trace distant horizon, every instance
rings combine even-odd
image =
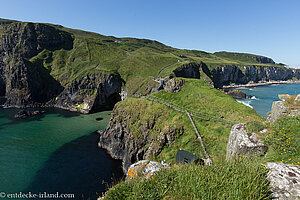
[[[12,0],[8,2],[2,1],[1,18],[28,22],[57,24],[69,28],[82,30],[108,36],[121,37],[126,37],[155,40],[172,47],[182,49],[205,51],[211,53],[223,51],[254,54],[271,58],[277,63],[283,63],[292,68],[300,68],[300,61],[298,57],[300,50],[300,27],[298,21],[300,14],[297,9],[300,5],[298,1],[292,0],[287,3],[283,1],[276,2],[269,0],[264,1],[254,0],[250,2],[241,2],[237,0],[230,0],[225,2],[220,0],[213,0],[209,2],[192,0],[187,3],[178,0],[161,2],[156,0],[149,2],[134,0],[126,2],[116,0],[112,1],[102,1],[88,0],[84,2],[80,2],[67,0],[62,2],[55,0],[48,2],[41,2],[34,0],[23,2]]]

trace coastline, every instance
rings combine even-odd
[[[262,86],[274,84],[287,84],[300,83],[300,80],[294,80],[296,81],[290,80],[286,81],[273,81],[263,82],[255,83],[239,84],[235,84],[223,86],[223,89],[230,88],[247,87],[251,87]]]

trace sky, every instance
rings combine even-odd
[[[292,67],[300,67],[300,0],[294,0],[80,0],[8,0],[0,0],[0,18],[13,19],[23,21],[38,22],[58,24],[71,28],[95,32],[105,35],[110,35],[118,37],[131,37],[152,39],[176,48],[201,50],[209,52],[226,51],[251,53],[271,57],[278,63],[284,63]]]

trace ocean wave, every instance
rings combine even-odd
[[[250,101],[246,101],[236,100],[236,101],[245,105],[253,109],[254,108],[250,105]]]
[[[257,100],[259,99],[254,96],[253,95],[250,99]]]

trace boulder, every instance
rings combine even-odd
[[[174,79],[169,80],[166,84],[164,88],[165,90],[166,91],[172,93],[178,93],[182,89],[184,85],[184,81],[180,79],[172,78]]]
[[[282,163],[278,163],[270,162],[265,164],[267,169],[268,167],[269,171],[267,177],[267,178],[270,182],[271,189],[272,195],[274,199],[285,200],[293,200],[300,199],[300,168],[295,166]]]
[[[159,171],[163,169],[168,167],[168,165],[159,163],[157,162],[146,160],[141,160],[129,166],[128,170],[127,171],[126,179],[130,179],[135,177],[140,173],[146,177],[146,178],[150,178],[154,175]]]
[[[246,99],[246,94],[239,90],[231,90],[227,92],[228,95],[236,99]]]
[[[295,101],[300,101],[300,94],[298,94],[295,99]]]
[[[226,159],[229,160],[237,156],[242,155],[256,155],[261,156],[265,155],[266,152],[268,148],[258,137],[255,133],[250,133],[246,131],[246,127],[245,124],[235,124],[232,128],[229,137],[229,139],[227,147],[227,152]]]

